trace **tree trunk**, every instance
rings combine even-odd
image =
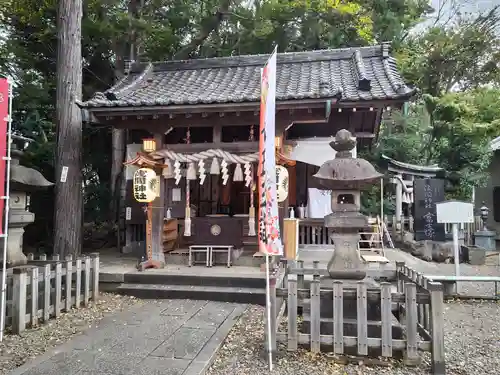
[[[123,164],[126,158],[126,131],[123,129],[112,128],[112,154],[111,177],[111,190],[112,198],[110,208],[112,219],[116,223],[117,233],[117,247],[121,249],[123,239],[121,235],[124,229],[125,223],[125,205],[126,191],[125,168]],[[125,44],[125,48],[120,48],[120,52],[116,52],[118,64],[116,64],[115,78],[118,80],[122,78],[125,73],[125,60],[136,61],[138,52],[137,39],[137,32],[132,20],[140,18],[140,10],[143,4],[143,0],[129,0],[128,6],[129,26],[129,33]]]
[[[56,166],[56,186],[54,236],[54,254],[59,254],[61,259],[70,254],[75,255],[80,254],[82,245],[83,192],[82,181],[82,125],[81,112],[76,104],[76,100],[80,100],[82,93],[81,21],[82,17],[82,0],[59,0],[57,21],[58,31],[57,80],[56,111],[57,135]],[[66,174],[67,169],[67,178],[61,178]]]
[[[121,196],[120,192],[122,188],[124,177],[123,171],[124,169],[125,149],[126,135],[124,129],[112,128],[112,154],[111,177],[111,193],[113,198],[110,203],[110,207],[112,214],[111,220],[117,220],[119,216],[119,211]]]

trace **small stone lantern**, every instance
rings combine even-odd
[[[483,228],[482,229],[483,231],[487,231],[488,230],[486,225],[489,214],[489,210],[484,201],[483,200],[482,205],[479,210],[480,210],[480,217],[482,221]]]
[[[376,171],[372,164],[363,159],[351,157],[356,141],[348,130],[344,129],[338,131],[335,138],[329,145],[337,152],[335,159],[325,162],[314,176],[323,189],[331,190],[331,201],[332,213],[324,218],[325,227],[329,228],[334,245],[334,252],[327,266],[328,273],[332,279],[345,279],[360,280],[365,278],[366,272],[362,264],[358,250],[358,245],[360,238],[359,231],[368,227],[368,218],[360,212],[361,205],[360,200],[360,191],[379,182],[382,175]]]
[[[481,221],[482,219],[482,230],[477,230],[474,234],[474,243],[475,245],[488,251],[496,251],[496,232],[488,229],[486,224],[489,214],[489,208],[486,206],[484,200],[479,210]]]
[[[11,150],[11,163],[9,205],[9,213],[7,245],[7,265],[10,267],[27,264],[27,259],[22,250],[23,242],[24,227],[34,222],[35,216],[32,212],[29,212],[29,194],[35,191],[53,186],[53,184],[44,178],[42,174],[34,169],[25,167],[19,164],[19,160],[23,152],[17,148],[15,141],[25,143],[26,138],[13,135],[12,137],[14,141]]]

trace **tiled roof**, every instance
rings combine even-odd
[[[88,108],[97,107],[128,107],[236,103],[260,101],[260,78],[261,70],[270,55],[239,56],[143,64],[134,66],[128,75],[105,93],[97,92],[94,97],[81,105]],[[278,54],[277,65],[277,101],[304,99],[320,99],[336,98],[342,101],[355,101],[405,99],[412,95],[415,91],[404,83],[397,69],[395,60],[389,54],[390,46],[387,44],[377,46],[287,53]]]

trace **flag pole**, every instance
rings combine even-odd
[[[268,346],[268,353],[269,371],[273,371],[273,359],[272,352],[273,348],[272,341],[272,332],[271,309],[270,286],[270,267],[269,254],[270,253],[266,252],[266,299],[267,328]]]
[[[6,162],[6,170],[5,183],[6,185],[5,196],[1,197],[0,198],[5,200],[5,207],[4,230],[2,235],[3,239],[2,279],[1,282],[1,297],[0,320],[0,342],[2,342],[5,328],[6,302],[6,283],[7,261],[8,224],[9,218],[9,207],[10,185],[11,154],[12,128],[12,113],[13,87],[11,79],[8,77],[8,114],[5,120],[8,122],[7,139],[7,155],[4,159]]]

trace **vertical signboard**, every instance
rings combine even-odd
[[[276,168],[275,145],[275,110],[276,80],[276,68],[277,52],[276,48],[262,71],[261,82],[260,130],[259,135],[259,162],[258,169],[260,202],[259,207],[259,251],[265,254],[274,255],[283,255],[283,248],[280,236],[278,205],[276,189]]]
[[[436,203],[444,201],[444,180],[440,179],[418,179],[414,181],[414,224],[415,240],[419,241],[424,240],[445,241],[445,235],[444,224],[440,224],[437,222]]]
[[[7,129],[9,112],[9,81],[5,78],[0,78],[0,196],[5,196],[6,170],[6,163],[5,158],[7,155]],[[3,224],[4,217],[3,216],[5,205],[5,200],[0,198],[0,234],[3,234],[4,225]]]

